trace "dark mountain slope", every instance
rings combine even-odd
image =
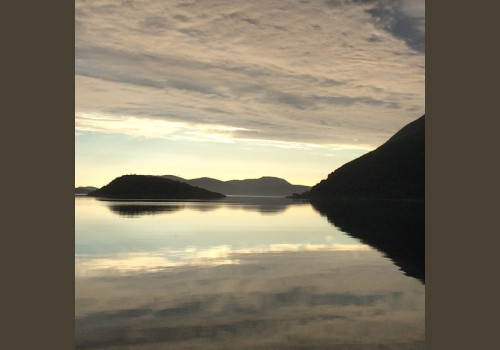
[[[404,127],[380,147],[352,161],[345,164],[328,175],[327,179],[323,180],[312,188],[309,193],[310,198],[365,199],[412,199],[423,200],[425,193],[425,115]]]
[[[226,197],[222,194],[213,192],[190,185],[186,183],[172,180],[157,176],[145,175],[125,175],[115,179],[107,185],[95,191],[89,193],[89,196],[97,197],[123,199],[216,199]]]

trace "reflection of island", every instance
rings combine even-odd
[[[327,217],[328,221],[343,231],[384,253],[408,275],[417,278],[425,283],[425,220],[424,201],[326,201],[316,200],[311,203],[316,210]]]
[[[213,211],[223,207],[232,210],[241,210],[254,212],[258,212],[265,215],[270,215],[284,212],[291,205],[309,205],[304,203],[299,203],[288,198],[278,197],[248,196],[229,196],[216,202],[210,201],[206,202],[202,201],[173,201],[151,200],[140,201],[114,200],[99,198],[99,200],[106,202],[109,209],[114,213],[122,216],[133,217],[138,217],[142,215],[150,215],[170,213],[184,209],[194,210],[204,212]]]
[[[177,205],[167,205],[157,204],[159,205],[151,204],[109,204],[108,207],[112,212],[117,214],[121,216],[132,217],[137,217],[143,215],[150,215],[174,212],[182,209],[184,207]]]

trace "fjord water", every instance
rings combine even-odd
[[[75,349],[405,349],[424,349],[425,287],[420,280],[406,275],[384,254],[337,228],[309,203],[297,203],[289,199],[268,197],[228,197],[223,200],[198,202],[124,201],[104,201],[87,197],[75,197]]]

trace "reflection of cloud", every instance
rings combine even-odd
[[[414,279],[405,277],[391,264],[372,251],[345,252],[291,252],[287,254],[254,254],[246,264],[209,267],[194,266],[153,273],[140,273],[124,276],[116,275],[94,278],[76,278],[76,291],[75,340],[77,349],[133,346],[138,349],[155,348],[192,348],[215,349],[237,347],[241,349],[269,348],[276,349],[291,349],[303,344],[306,349],[336,347],[363,350],[385,348],[397,344],[397,348],[420,349],[424,346],[425,330],[424,287]]]
[[[247,259],[255,255],[271,253],[304,252],[369,251],[371,247],[361,244],[357,245],[349,244],[325,243],[327,244],[271,244],[267,246],[248,248],[234,248],[228,245],[213,246],[205,248],[190,246],[180,250],[168,249],[150,252],[122,253],[107,257],[96,257],[76,256],[75,272],[76,276],[89,276],[97,274],[112,274],[117,272],[124,273],[134,273],[144,271],[155,272],[167,268],[186,266],[214,266],[238,264],[244,264]]]

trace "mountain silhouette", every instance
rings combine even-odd
[[[228,195],[248,195],[271,196],[285,196],[290,195],[293,193],[301,193],[310,189],[310,186],[296,185],[291,184],[282,178],[266,176],[256,179],[235,180],[223,181],[207,177],[203,177],[189,180],[183,179],[173,175],[164,175],[162,177],[178,181],[182,181],[194,186],[221,193]]]
[[[176,181],[158,176],[146,175],[125,175],[115,179],[105,186],[88,194],[90,196],[104,198],[129,199],[216,199],[225,197],[225,195],[190,185],[184,182]]]
[[[423,200],[425,195],[425,115],[405,126],[380,147],[356,159],[345,164],[328,175],[326,179],[312,187],[308,194],[311,199],[318,198],[353,199],[400,199]]]

